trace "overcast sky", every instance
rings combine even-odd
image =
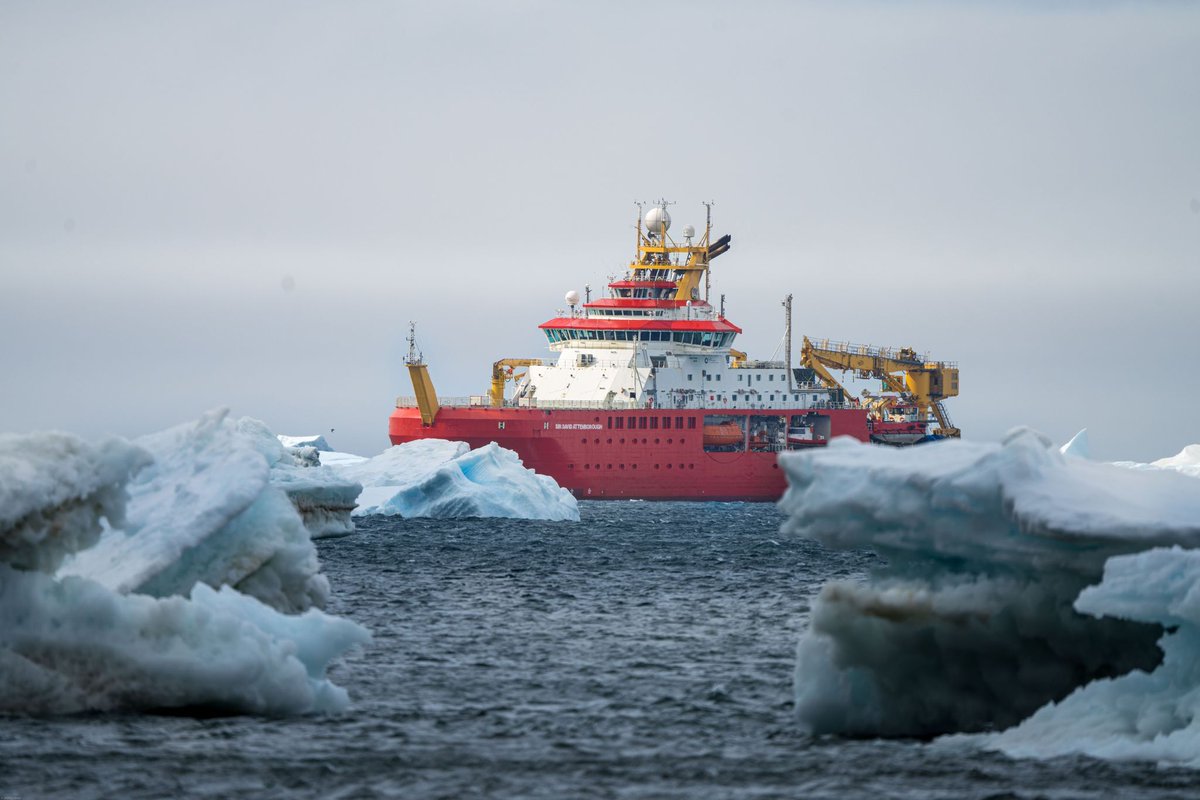
[[[769,357],[782,335],[781,297],[794,293],[796,334],[915,348],[960,363],[962,395],[946,404],[966,437],[993,439],[1024,423],[1063,441],[1086,425],[1097,458],[1151,460],[1200,439],[1200,6],[1169,3],[420,3],[7,3],[0,16],[0,429],[139,435],[226,405],[283,433],[326,433],[337,448],[371,454],[386,447],[386,419],[396,395],[412,393],[401,359],[411,318],[441,395],[482,394],[494,359],[545,354],[537,325],[555,314],[567,289],[600,288],[633,254],[634,200],[668,197],[676,224],[703,224],[702,200],[714,200],[717,232],[733,234],[733,249],[714,264],[713,282],[752,357]]]

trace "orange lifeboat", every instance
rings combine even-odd
[[[738,424],[731,422],[714,425],[704,425],[703,430],[703,444],[709,446],[725,446],[741,444],[743,440],[743,432]]]

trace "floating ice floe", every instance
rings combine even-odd
[[[1081,613],[1161,624],[1167,631],[1158,642],[1163,652],[1162,665],[1152,671],[1137,670],[1111,679],[1094,681],[1081,687],[1059,702],[1047,704],[1019,725],[999,733],[976,737],[987,747],[1018,757],[1046,758],[1074,754],[1113,759],[1142,759],[1200,767],[1200,551],[1175,548],[1157,548],[1131,555],[1114,557],[1107,562],[1101,584],[1085,589],[1074,605]]]
[[[256,423],[233,423],[217,412],[195,423],[143,438],[136,445],[114,439],[95,446],[63,433],[0,438],[0,712],[69,713],[78,711],[191,709],[276,714],[339,710],[347,705],[346,693],[323,678],[329,661],[370,637],[363,627],[312,609],[298,616],[287,616],[264,602],[293,611],[323,601],[328,589],[304,526],[284,491],[269,484],[270,468]],[[64,555],[78,551],[54,576]]]
[[[951,441],[900,450],[835,439],[827,449],[781,456],[790,486],[780,506],[788,515],[783,531],[814,538],[830,548],[871,548],[884,559],[866,582],[835,581],[825,586],[814,603],[809,627],[798,645],[795,681],[796,707],[801,723],[812,732],[866,735],[925,735],[1007,728],[1083,686],[1115,685],[1134,669],[1167,680],[1172,657],[1157,646],[1165,616],[1146,607],[1139,613],[1116,613],[1111,591],[1080,595],[1112,568],[1151,570],[1133,554],[1156,548],[1200,546],[1200,493],[1193,478],[1167,471],[1135,471],[1062,454],[1040,435],[1025,430],[1012,433],[1003,444]],[[1200,694],[1200,672],[1187,689]]]
[[[568,490],[562,488],[550,477],[541,475],[525,467],[517,454],[494,443],[472,450],[466,443],[428,438],[394,446],[374,458],[366,459],[339,453],[321,453],[321,463],[346,479],[361,483],[363,487],[354,515],[398,515],[406,517],[496,517],[559,520],[579,520],[578,503]]]
[[[322,575],[310,534],[298,509],[306,498],[322,498],[327,485],[347,519],[359,487],[328,472],[289,464],[289,455],[262,423],[248,419],[233,421],[220,411],[207,414],[198,421],[139,438],[136,443],[154,458],[130,483],[125,523],[119,529],[109,527],[96,545],[77,554],[62,567],[61,574],[88,577],[119,593],[135,592],[161,597],[174,594],[186,595],[196,583],[232,586],[288,613],[325,605],[329,585]]]

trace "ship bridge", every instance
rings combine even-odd
[[[731,249],[731,235],[712,239],[711,204],[706,204],[705,227],[700,237],[690,224],[683,227],[679,241],[670,235],[671,218],[662,200],[644,213],[639,205],[636,254],[624,275],[609,282],[607,296],[594,299],[569,292],[565,298],[571,310],[539,325],[557,361],[533,365],[517,381],[511,404],[540,407],[603,408],[657,407],[666,408],[802,408],[839,406],[842,397],[815,380],[808,370],[792,371],[783,363],[749,362],[732,347],[742,330],[709,302],[711,261]],[[492,400],[505,402],[502,394]]]

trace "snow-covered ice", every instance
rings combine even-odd
[[[374,458],[364,459],[337,453],[321,453],[321,462],[345,478],[363,484],[356,515],[400,515],[406,517],[497,517],[578,521],[578,503],[568,490],[561,488],[552,478],[538,474],[524,466],[517,454],[494,443],[472,450],[466,443],[434,439],[425,439],[394,446]]]
[[[130,482],[126,521],[120,529],[109,527],[95,546],[79,553],[62,566],[61,574],[87,577],[120,593],[137,592],[156,596],[187,595],[196,583],[234,586],[287,613],[325,604],[329,585],[320,572],[314,544],[286,490],[291,468],[279,466],[286,453],[262,423],[252,420],[232,421],[223,410],[205,414],[200,420],[139,438],[136,442],[155,459]]]
[[[1084,588],[1101,580],[1107,566],[1151,548],[1200,546],[1200,495],[1194,479],[1169,470],[1135,471],[1066,454],[1032,431],[1021,430],[1002,443],[949,441],[900,450],[835,439],[826,450],[784,455],[781,461],[791,484],[780,506],[788,515],[783,531],[813,538],[832,548],[870,548],[884,558],[866,582],[836,581],[824,586],[813,606],[810,625],[798,645],[795,681],[796,705],[801,723],[811,731],[875,735],[923,735],[1008,727],[1086,684],[1097,685],[1138,668],[1159,675],[1161,617],[1150,614],[1080,614],[1074,606]]]
[[[286,448],[299,448],[310,447],[321,452],[327,452],[332,451],[332,449],[322,434],[316,435],[278,435],[279,442]]]
[[[101,533],[101,518],[123,521],[126,503],[125,484],[129,477],[150,462],[151,456],[146,451],[121,439],[109,439],[93,445],[69,434],[54,432],[28,435],[0,434],[0,561],[22,569],[54,570],[67,554],[93,544]]]
[[[297,616],[288,616],[226,586],[216,590],[198,583],[188,597],[155,598],[136,594],[123,595],[82,577],[57,580],[44,573],[23,572],[0,566],[0,711],[42,714],[74,713],[84,711],[201,710],[276,715],[344,710],[349,703],[346,692],[323,677],[329,662],[351,647],[369,641],[367,631],[356,623],[312,610]]]
[[[1140,759],[1180,763],[1200,768],[1200,551],[1175,547],[1154,549],[1108,560],[1101,583],[1083,590],[1074,606],[1081,613],[1161,624],[1167,628],[1159,643],[1164,655],[1162,665],[1149,673],[1140,669],[1112,679],[1095,681],[1079,688],[1060,702],[1048,704],[1018,725],[1003,732],[979,737],[984,745],[1016,757],[1046,758],[1071,754],[1117,759]]]
[[[346,707],[346,693],[323,678],[327,663],[350,647],[370,639],[363,627],[312,609],[297,617],[283,614],[323,603],[329,591],[310,538],[287,492],[272,483],[276,457],[285,461],[282,447],[260,422],[227,420],[225,412],[213,412],[198,421],[130,442],[114,439],[92,445],[67,434],[49,433],[0,437],[0,712],[63,713],[87,710],[208,709],[273,714],[336,710]]]

